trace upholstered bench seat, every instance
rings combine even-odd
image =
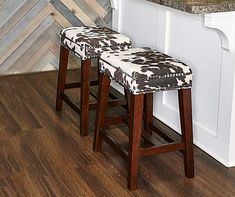
[[[161,90],[167,90],[187,88],[191,87],[192,83],[192,72],[190,67],[183,63],[165,54],[159,52],[153,49],[147,48],[134,48],[127,50],[117,50],[105,52],[101,54],[100,61],[100,71],[106,74],[112,79],[116,81],[128,89],[134,94],[138,95],[144,93],[149,93]]]
[[[91,58],[99,59],[100,55],[103,51],[122,50],[127,49],[131,47],[131,43],[130,39],[126,36],[110,29],[106,27],[96,26],[82,26],[78,27],[71,27],[61,30],[60,34],[61,38],[60,57],[60,61],[58,77],[57,93],[56,102],[56,111],[61,112],[64,101],[73,109],[80,115],[80,133],[82,137],[88,135],[89,119],[89,110],[96,109],[96,103],[90,103],[89,97],[90,95],[95,96],[93,91],[91,91],[90,86],[94,86],[98,85],[98,80],[91,80],[92,61],[95,65],[97,63],[91,60]],[[80,78],[79,82],[66,83],[67,71],[70,51],[71,52],[76,55],[81,61]],[[80,87],[80,106],[77,106],[65,91],[67,89],[75,89]],[[113,107],[116,106],[125,106],[127,103],[127,99],[121,99],[111,93],[111,98],[109,101],[109,105]]]
[[[192,81],[192,71],[189,66],[167,55],[150,48],[132,48],[128,50],[118,50],[102,53],[100,60],[100,75],[98,99],[97,116],[94,133],[94,139],[93,148],[96,153],[102,150],[102,140],[108,144],[121,156],[128,162],[128,187],[131,191],[137,189],[139,168],[139,160],[143,157],[176,151],[182,151],[184,158],[184,164],[185,176],[189,178],[194,178],[193,134],[192,117],[191,89]],[[166,134],[172,129],[164,123],[164,127],[154,126],[153,115],[153,93],[159,90],[177,90],[178,91],[179,113],[182,137],[181,141],[176,141]],[[128,116],[108,117],[107,114],[110,85],[113,79],[124,87],[128,96]],[[112,136],[107,125],[119,124],[126,123],[129,129],[128,135],[129,139],[128,150],[118,142]],[[158,137],[157,141],[154,138],[153,131]],[[160,138],[165,142],[159,145]],[[143,141],[148,143],[140,143],[143,136]]]
[[[62,30],[60,34],[61,36],[61,41],[64,46],[69,49],[84,60],[95,57],[99,57],[102,52],[104,51],[120,49],[127,49],[131,47],[131,43],[130,39],[126,36],[110,29],[105,27],[97,26],[84,26],[80,27],[70,27]]]

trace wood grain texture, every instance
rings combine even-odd
[[[111,5],[109,0],[8,0],[4,1],[0,0],[0,75],[19,73],[41,71],[58,69],[58,64],[59,54],[58,50],[54,50],[55,47],[59,47],[60,43],[59,37],[59,33],[61,29],[71,26],[92,25],[99,24],[99,25],[111,26]],[[77,58],[72,57],[74,64],[68,67],[78,67],[80,64]],[[45,46],[41,48],[45,43],[52,43]],[[39,50],[44,51],[43,53]]]
[[[140,169],[138,190],[133,192],[128,191],[126,184],[127,170],[126,172],[127,163],[120,158],[107,144],[103,144],[104,151],[97,153],[92,152],[93,133],[86,137],[82,138],[79,134],[79,116],[70,107],[65,104],[62,113],[56,113],[54,109],[56,92],[56,86],[57,72],[54,71],[45,73],[10,76],[4,76],[0,77],[0,89],[2,93],[0,99],[0,196],[62,196],[141,196],[153,196],[180,197],[185,196],[199,197],[197,196],[231,197],[235,196],[235,168],[228,169],[199,149],[195,147],[195,169],[196,175],[194,179],[187,179],[184,175],[184,169],[182,164],[183,158],[182,154],[178,152],[160,155],[152,157],[142,158],[139,164]],[[121,133],[120,130],[129,130],[123,124],[118,127],[112,127],[108,130],[117,140],[120,144],[127,145],[128,141],[126,134]],[[68,81],[77,81],[80,75],[76,70],[68,73]],[[109,115],[119,115],[125,111],[121,108],[113,108],[108,111]],[[79,91],[71,89],[68,93],[74,98],[78,98]],[[94,123],[95,111],[91,111],[90,116],[90,128]],[[174,139],[178,139],[178,135],[174,133],[169,133]]]

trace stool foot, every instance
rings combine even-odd
[[[193,142],[192,115],[191,95],[191,89],[183,89],[178,91],[179,102],[180,114],[181,125],[182,135],[182,139],[185,144],[184,156],[184,160],[185,176],[189,178],[193,178],[194,176],[194,159],[193,146]]]
[[[143,107],[144,99],[144,95],[135,95],[131,94],[130,97],[130,106],[131,104],[130,111],[130,122],[129,151],[128,180],[128,189],[133,190],[137,189],[138,181],[138,166],[140,154],[140,143],[141,137],[142,123]]]
[[[103,128],[105,123],[106,115],[108,104],[108,100],[110,83],[110,79],[106,75],[100,74],[99,76],[99,80],[98,103],[96,119],[96,122],[94,134],[94,140],[93,149],[95,152],[99,152],[101,150],[102,146],[102,139],[100,135],[100,129],[102,129]]]
[[[69,54],[69,50],[65,48],[65,47],[61,45],[60,50],[60,59],[59,66],[58,77],[57,88],[56,105],[56,111],[61,111],[62,109],[63,104],[63,100],[62,96],[64,92],[66,79],[67,72],[68,60]]]
[[[91,59],[86,59],[88,60],[81,60],[81,87],[80,106],[80,135],[83,136],[87,136],[88,134],[89,116],[89,104],[90,86],[90,79],[91,63]]]

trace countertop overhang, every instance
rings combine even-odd
[[[224,12],[235,11],[235,0],[146,0],[148,1],[169,7],[186,12],[194,14],[203,14],[219,12]]]

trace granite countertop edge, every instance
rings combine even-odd
[[[161,5],[165,6],[179,10],[193,14],[204,14],[220,12],[226,12],[235,11],[235,1],[233,2],[225,2],[227,1],[220,3],[209,3],[207,2],[196,5],[192,4],[189,0],[188,2],[183,1],[165,0],[146,0],[160,5]]]

